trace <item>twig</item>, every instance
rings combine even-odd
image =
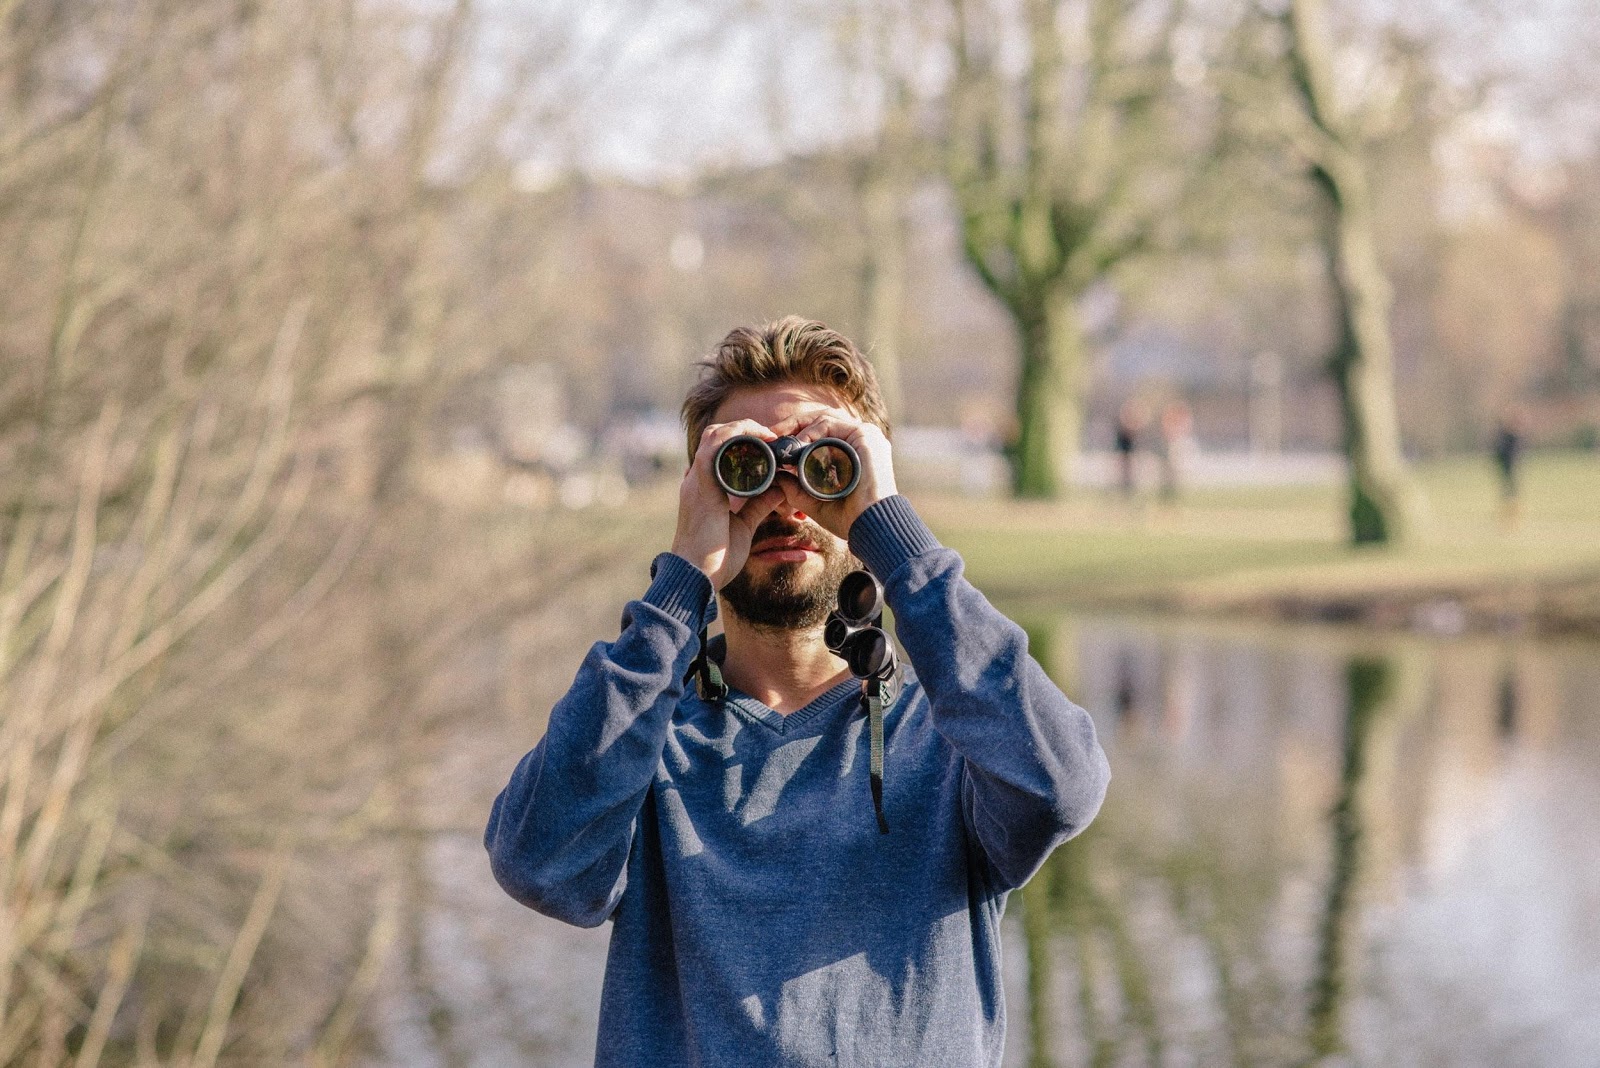
[[[292,850],[285,841],[278,848],[269,863],[261,884],[219,975],[205,1025],[195,1054],[189,1063],[189,1068],[213,1068],[224,1044],[228,1028],[243,982],[276,906],[287,872]]]
[[[54,918],[55,930],[49,947],[53,953],[62,954],[69,949],[79,921],[87,907],[102,869],[106,853],[117,824],[117,814],[113,809],[102,812],[92,823],[66,894]]]
[[[20,838],[42,711],[61,667],[67,642],[75,625],[93,559],[96,539],[99,499],[115,427],[120,417],[120,404],[114,400],[105,405],[88,449],[75,523],[70,558],[57,595],[54,615],[28,695],[22,699],[20,711],[12,710],[21,724],[6,782],[6,803],[0,814],[0,896],[8,893],[14,873],[12,863],[20,846]],[[29,831],[27,848],[23,850],[22,869],[27,871],[37,854],[38,844],[54,834],[55,828],[35,824]],[[4,1011],[9,969],[0,970],[0,1014]]]
[[[117,1012],[126,994],[138,959],[141,953],[147,924],[147,916],[141,915],[127,926],[110,952],[107,965],[107,977],[99,996],[82,1045],[75,1063],[75,1068],[97,1068]]]
[[[346,526],[339,539],[310,578],[280,607],[277,613],[253,631],[246,641],[229,652],[206,677],[205,684],[209,689],[247,667],[290,632],[291,628],[316,606],[346,572],[370,529],[371,515],[364,515]],[[93,760],[98,767],[112,762],[161,718],[146,707],[140,715],[117,725],[98,745]]]
[[[368,933],[366,949],[362,960],[322,1033],[313,1056],[314,1068],[331,1068],[341,1062],[359,1017],[381,978],[387,958],[399,935],[399,888],[390,881],[383,886],[378,899],[375,919]]]

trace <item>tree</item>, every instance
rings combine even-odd
[[[1300,114],[1290,125],[1295,146],[1321,202],[1320,232],[1336,316],[1337,335],[1329,366],[1339,392],[1344,450],[1348,461],[1350,538],[1357,545],[1401,542],[1414,526],[1421,500],[1408,476],[1402,454],[1395,398],[1394,349],[1390,323],[1391,288],[1379,255],[1373,202],[1361,132],[1336,101],[1329,39],[1322,0],[1292,0],[1280,17],[1288,36],[1287,62]]]
[[[1193,151],[1186,163],[1175,149],[1184,89],[1174,73],[1174,38],[1184,23],[1183,4],[1129,0],[1023,0],[1018,33],[1025,57],[1015,79],[1005,72],[1001,57],[1006,21],[987,0],[953,0],[954,71],[950,91],[948,173],[958,203],[965,255],[987,287],[1005,306],[1016,327],[1019,355],[1016,401],[1017,436],[1012,453],[1014,491],[1019,497],[1052,498],[1060,492],[1063,468],[1078,452],[1087,373],[1086,342],[1078,311],[1078,299],[1113,268],[1160,243],[1177,206],[1204,169]]]

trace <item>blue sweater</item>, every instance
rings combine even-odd
[[[885,808],[891,832],[878,833],[868,787],[868,741],[857,682],[850,680],[784,717],[736,690],[721,705],[704,702],[683,681],[715,602],[705,575],[672,553],[658,556],[649,590],[626,608],[619,639],[592,647],[571,689],[552,711],[547,735],[520,763],[492,808],[485,839],[497,880],[514,898],[545,914],[583,927],[613,921],[600,1015],[597,1066],[862,1066],[997,1066],[1002,1059],[1005,1017],[1001,986],[1000,923],[1007,892],[1026,882],[1053,849],[1093,819],[1110,776],[1089,715],[1062,695],[1027,652],[1025,635],[963,578],[960,556],[939,544],[902,496],[868,508],[850,530],[850,548],[883,582],[911,668],[886,721]]]

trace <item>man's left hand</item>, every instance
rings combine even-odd
[[[812,497],[801,488],[796,478],[779,479],[790,507],[815,518],[818,523],[835,536],[847,540],[851,525],[871,505],[897,493],[889,441],[881,428],[839,409],[828,409],[812,415],[801,417],[797,428],[789,432],[805,443],[828,437],[838,438],[850,444],[859,456],[861,467],[859,482],[851,494],[837,501],[824,501]]]

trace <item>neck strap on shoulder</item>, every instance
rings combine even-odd
[[[699,650],[684,681],[694,678],[698,696],[703,700],[713,704],[720,704],[726,699],[729,689],[722,675],[719,659],[715,656],[712,641],[708,636],[708,628],[702,628],[699,634]]]

